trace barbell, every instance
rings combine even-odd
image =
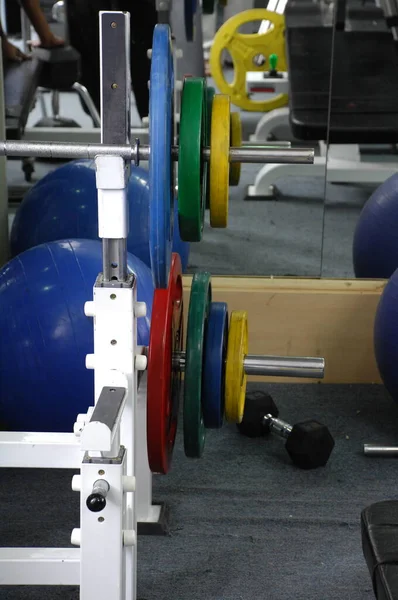
[[[221,427],[225,418],[229,422],[241,423],[244,413],[247,375],[298,377],[323,379],[325,363],[323,358],[250,355],[248,351],[248,320],[246,311],[232,311],[229,318],[227,304],[220,302],[212,302],[212,290],[210,273],[198,272],[193,275],[188,311],[185,351],[183,349],[184,323],[183,291],[181,261],[178,255],[174,253],[171,266],[168,288],[155,290],[153,302],[150,338],[148,350],[147,425],[148,455],[151,471],[158,473],[167,473],[170,467],[177,429],[180,396],[183,376],[183,414],[184,448],[186,456],[193,458],[202,457],[205,445],[206,429]]]

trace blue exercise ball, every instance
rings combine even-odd
[[[85,356],[93,351],[93,319],[84,315],[84,303],[93,298],[93,284],[102,267],[102,242],[87,240],[66,240],[41,245],[28,250],[14,258],[0,270],[0,422],[4,428],[15,431],[38,431],[71,432],[78,413],[86,412],[87,408],[93,403],[94,379],[93,371],[85,369]],[[150,269],[141,261],[129,253],[128,260],[129,269],[137,275],[137,299],[147,303],[147,317],[138,319],[138,345],[149,344],[150,321],[154,289]]]
[[[43,243],[63,239],[98,239],[98,211],[95,172],[95,162],[91,160],[77,160],[66,164],[49,173],[30,189],[17,211],[11,230],[10,243],[12,257],[30,248]],[[127,243],[130,252],[150,267],[149,232],[149,176],[147,171],[141,168],[132,166],[128,188],[129,220],[130,231]],[[187,268],[190,247],[188,243],[182,241],[179,234],[178,223],[177,203],[175,204],[173,252],[179,252],[184,272]]]
[[[359,278],[389,278],[398,267],[398,174],[394,174],[375,190],[365,205],[361,213],[355,230],[353,246],[353,259],[355,276]]]
[[[385,386],[393,399],[398,400],[398,292],[398,268],[388,282],[381,296],[376,313],[374,325],[374,347],[376,360],[380,374]]]

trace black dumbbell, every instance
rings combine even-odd
[[[262,437],[272,432],[276,433],[287,440],[285,445],[286,449],[294,464],[303,469],[311,469],[326,465],[334,447],[334,440],[326,426],[314,420],[305,421],[292,426],[277,418],[279,412],[271,396],[263,391],[257,391],[247,395],[243,420],[238,426],[240,433],[248,437]]]
[[[272,415],[272,417],[278,417],[279,413],[278,409],[273,399],[268,393],[258,390],[246,394],[244,414],[242,422],[237,425],[238,429],[242,435],[253,438],[265,436],[269,433],[269,429],[268,425],[264,423],[264,416],[268,414]]]
[[[274,418],[272,414],[267,414],[263,419],[264,426],[268,429],[269,432],[273,432],[286,439],[285,447],[293,463],[302,469],[313,469],[326,465],[333,450],[335,443],[333,438],[328,428],[321,423],[315,420],[309,420],[298,423],[292,426],[278,418]]]

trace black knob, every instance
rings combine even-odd
[[[93,512],[99,512],[103,510],[105,508],[106,504],[106,497],[103,495],[99,493],[93,493],[87,498],[86,503],[88,509]]]

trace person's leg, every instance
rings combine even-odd
[[[81,55],[82,70],[81,83],[86,86],[98,110],[100,110],[100,95],[99,84],[100,78],[99,55],[99,34],[98,11],[103,10],[122,10],[131,13],[131,65],[132,87],[135,95],[138,112],[141,118],[148,116],[149,108],[149,96],[148,83],[150,75],[150,61],[147,56],[147,51],[152,45],[153,30],[157,22],[157,16],[155,0],[143,0],[139,2],[128,0],[68,0],[67,12],[68,16],[69,39],[70,43]]]
[[[68,0],[67,5],[67,15],[69,42],[81,55],[81,74],[80,81],[87,89],[98,111],[100,110],[100,76],[99,53],[99,11],[112,9],[112,2],[108,0]],[[83,103],[81,104],[87,113],[88,112]]]
[[[120,2],[121,10],[129,11],[131,15],[131,70],[132,86],[136,101],[137,109],[141,118],[148,116],[149,112],[149,95],[148,82],[150,78],[150,61],[147,56],[147,51],[151,48],[152,44],[153,31],[157,21],[157,14],[155,0],[146,0],[139,2],[134,2],[123,0]]]

